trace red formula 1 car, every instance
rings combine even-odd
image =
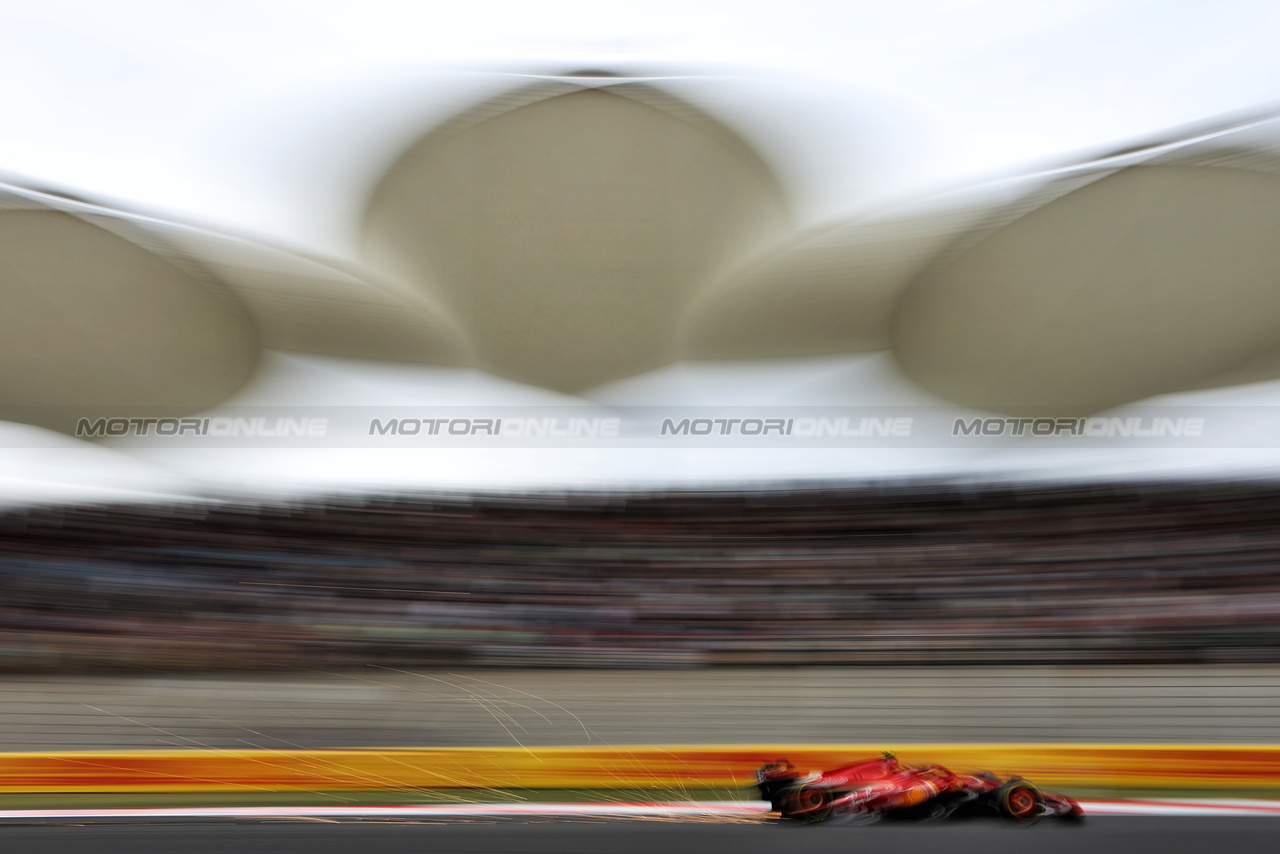
[[[782,818],[816,822],[835,814],[859,815],[868,818],[939,819],[955,816],[998,815],[1015,824],[1029,825],[1046,816],[1080,821],[1083,813],[1078,803],[1066,796],[1044,792],[1019,776],[1004,780],[991,773],[957,774],[938,765],[910,766],[901,764],[891,752],[879,757],[857,761],[827,772],[801,773],[786,759],[770,763],[756,770],[759,793]]]

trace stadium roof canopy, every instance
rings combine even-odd
[[[190,414],[214,406],[236,392],[252,376],[263,348],[454,365],[469,360],[464,337],[424,295],[379,278],[370,270],[351,271],[335,260],[320,260],[251,241],[18,186],[0,186],[0,368],[0,419],[68,431],[87,410],[137,417]]]
[[[383,170],[363,214],[364,262],[347,264],[18,187],[7,189],[0,217],[0,286],[4,294],[0,414],[12,420],[65,429],[74,406],[114,407],[131,414],[206,410],[234,393],[252,373],[261,348],[436,365],[469,366],[532,385],[575,394],[682,359],[759,359],[889,351],[912,380],[942,398],[980,410],[1009,413],[1060,408],[1086,413],[1173,391],[1276,376],[1280,355],[1280,245],[1273,233],[1280,218],[1280,121],[1246,120],[1073,165],[955,191],[813,233],[792,230],[785,191],[764,159],[729,126],[651,81],[565,76],[523,84],[430,128]]]
[[[1280,216],[1280,120],[1246,119],[1227,127],[1184,130],[1179,137],[1071,165],[961,190],[796,238],[793,244],[748,266],[701,295],[684,334],[689,354],[697,358],[795,357],[887,349],[912,380],[945,399],[981,410],[1012,413],[1091,412],[1177,391],[1280,377],[1280,246],[1274,235]]]
[[[674,359],[678,321],[692,296],[789,232],[787,200],[768,166],[744,140],[713,117],[652,84],[597,78],[562,78],[524,87],[480,104],[433,129],[410,147],[382,177],[364,212],[365,256],[374,267],[449,307],[469,336],[481,368],[528,383],[573,393],[661,366]]]

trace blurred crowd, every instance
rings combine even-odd
[[[850,489],[620,495],[405,497],[257,506],[72,507],[12,510],[0,516],[0,669],[15,671],[326,669],[361,665],[656,666],[876,663],[1239,662],[1280,660],[1280,484],[1050,486],[911,486]]]

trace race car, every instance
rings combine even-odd
[[[893,753],[887,752],[878,757],[860,760],[826,772],[802,773],[784,758],[757,768],[757,786],[762,796],[782,818],[803,821],[819,821],[836,814],[858,815],[865,818],[940,819],[956,816],[998,815],[1014,824],[1029,825],[1046,816],[1078,821],[1084,816],[1079,804],[1067,796],[1042,791],[1026,780],[1016,776],[1005,780],[986,771],[959,775],[938,765],[910,766],[901,764]]]

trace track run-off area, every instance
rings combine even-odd
[[[305,815],[295,810],[255,810],[253,815],[229,816],[230,811],[152,810],[149,815],[117,810],[110,815],[10,818],[0,823],[0,847],[29,854],[144,854],[179,851],[183,854],[212,854],[295,851],[322,854],[424,852],[443,854],[706,854],[723,851],[738,854],[833,854],[854,851],[881,851],[902,854],[1032,851],[1042,854],[1085,852],[1092,854],[1189,854],[1207,851],[1274,852],[1280,835],[1280,816],[1266,810],[1225,815],[1095,815],[1073,825],[1046,821],[1031,827],[1014,827],[998,821],[975,820],[932,823],[879,822],[871,825],[834,820],[817,824],[793,824],[743,810],[678,814],[665,804],[652,815],[597,814],[557,815],[469,814],[405,808],[364,809],[361,816]]]

